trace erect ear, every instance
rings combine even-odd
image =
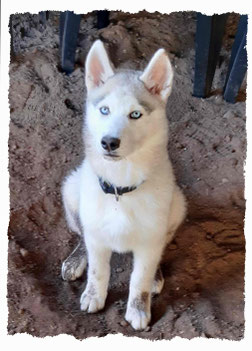
[[[140,75],[140,79],[144,84],[148,91],[152,94],[160,97],[164,101],[167,99],[171,92],[172,86],[173,76],[173,72],[170,60],[164,49],[159,49],[154,55],[141,76]]]
[[[108,78],[114,75],[114,72],[106,51],[103,44],[100,40],[96,40],[92,46],[88,54],[86,59],[85,70],[85,80],[86,86],[88,91],[105,83]]]

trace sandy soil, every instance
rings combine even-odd
[[[240,340],[244,334],[244,267],[245,241],[243,231],[244,212],[245,208],[243,166],[246,154],[245,105],[245,89],[240,96],[240,101],[233,105],[225,102],[220,94],[225,78],[230,50],[234,37],[238,16],[234,14],[230,16],[221,55],[214,80],[212,96],[206,99],[192,97],[194,65],[195,12],[173,13],[169,15],[142,13],[136,15],[117,12],[112,12],[109,28],[96,30],[96,17],[93,12],[82,17],[74,72],[68,77],[59,70],[58,48],[59,38],[58,31],[59,13],[51,13],[46,28],[40,24],[36,15],[14,15],[12,19],[13,31],[13,55],[10,66],[10,127],[9,150],[10,200],[8,298],[9,314],[8,330],[10,334],[27,333],[40,337],[65,333],[73,335],[78,339],[121,332],[125,335],[151,339],[169,339],[179,336],[190,339],[197,336]],[[62,281],[60,274],[61,264],[77,242],[77,237],[68,231],[63,214],[60,193],[60,185],[67,172],[81,161],[84,156],[81,129],[85,92],[83,76],[83,62],[92,42],[100,37],[105,42],[115,66],[142,68],[158,47],[165,47],[169,52],[175,71],[174,89],[167,105],[167,115],[170,122],[169,151],[178,181],[188,200],[189,214],[184,224],[179,230],[174,241],[168,246],[163,258],[162,265],[166,281],[163,292],[153,299],[151,326],[142,332],[136,332],[123,321],[128,293],[128,283],[131,270],[131,255],[112,255],[112,271],[107,302],[104,311],[91,315],[79,311],[79,298],[85,286],[86,274],[80,279],[71,283]]]

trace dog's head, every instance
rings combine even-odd
[[[101,41],[97,40],[90,49],[86,61],[85,80],[87,89],[86,118],[85,126],[88,137],[88,147],[97,154],[108,160],[114,161],[124,159],[135,153],[155,140],[159,141],[163,134],[167,135],[167,123],[165,115],[165,104],[167,99],[171,92],[173,76],[172,66],[168,57],[164,49],[160,49],[156,52],[144,71],[124,70],[115,71],[111,62]]]

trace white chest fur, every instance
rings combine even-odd
[[[120,252],[130,251],[135,247],[151,241],[160,240],[166,233],[168,213],[172,192],[172,184],[167,184],[165,192],[162,184],[158,185],[148,180],[143,183],[135,190],[129,193],[123,194],[117,202],[115,195],[111,194],[105,194],[100,186],[97,175],[94,174],[88,162],[84,162],[81,171],[82,172],[80,188],[80,201],[79,214],[81,222],[84,228],[85,235],[89,240],[102,241],[103,245],[108,247],[115,251]]]

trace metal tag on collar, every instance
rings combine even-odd
[[[114,186],[115,195],[116,201],[119,201],[119,195],[117,189],[117,188],[118,187]]]

